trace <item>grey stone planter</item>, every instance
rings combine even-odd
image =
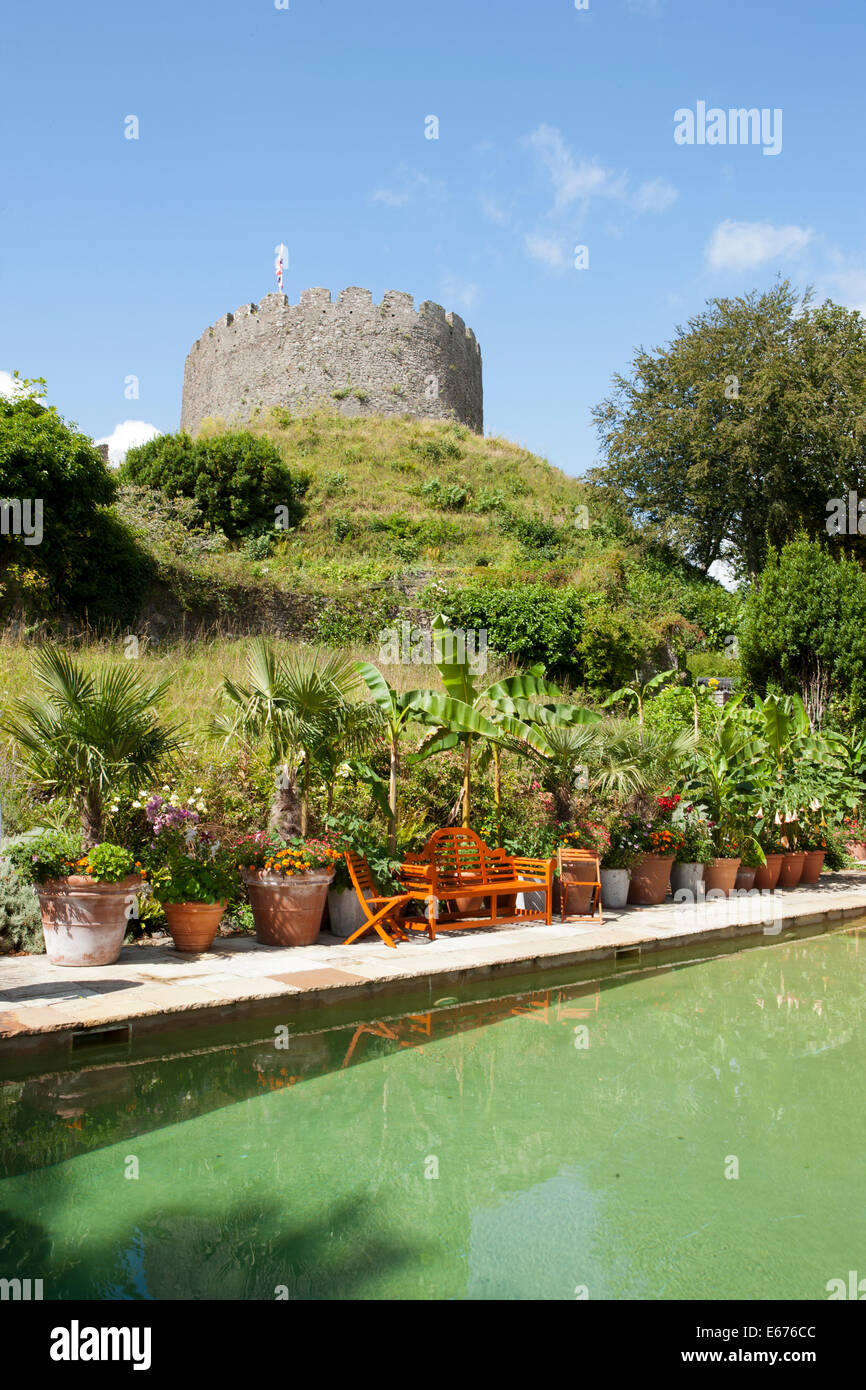
[[[686,890],[696,897],[698,893],[698,886],[704,879],[704,865],[700,863],[686,863],[674,862],[671,871],[671,891],[675,894],[679,891]]]
[[[346,939],[362,926],[366,919],[354,888],[349,888],[344,890],[330,889],[328,893],[328,903],[331,934],[341,939]]]
[[[624,908],[627,904],[630,878],[630,869],[607,869],[602,867],[600,871],[602,907],[610,909]]]

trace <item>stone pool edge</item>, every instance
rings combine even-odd
[[[297,968],[297,953],[261,947],[246,940],[221,944],[221,950],[181,964],[172,950],[126,947],[110,981],[101,972],[87,971],[82,997],[50,1003],[50,995],[62,993],[64,972],[46,965],[44,958],[20,957],[0,963],[0,1059],[68,1050],[83,1037],[126,1028],[135,1039],[271,1014],[285,1007],[286,1019],[341,1005],[392,998],[420,988],[435,993],[481,981],[537,974],[540,980],[553,971],[606,962],[605,974],[660,952],[751,937],[764,945],[783,940],[797,929],[824,930],[866,914],[866,875],[851,889],[838,875],[828,903],[826,889],[799,889],[780,895],[782,930],[769,935],[762,929],[775,923],[772,911],[737,920],[738,904],[725,902],[702,908],[702,921],[682,922],[682,908],[635,909],[613,916],[604,924],[529,924],[460,934],[460,942],[445,936],[394,952],[372,946],[367,953],[339,944],[319,947],[315,957]],[[16,962],[43,961],[44,987],[34,982],[32,990],[46,989],[49,1005],[9,1005],[9,989],[15,990]],[[220,976],[220,962],[243,959],[252,948],[262,968],[258,974]],[[145,992],[134,1008],[121,1000],[125,985]],[[135,982],[117,980],[117,970],[138,976]],[[296,969],[281,973],[285,957],[291,957]],[[162,980],[147,970],[174,971]],[[424,959],[435,950],[438,960]]]

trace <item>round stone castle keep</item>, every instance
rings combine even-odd
[[[304,291],[295,307],[285,295],[275,294],[224,316],[193,345],[185,364],[181,428],[193,433],[208,415],[242,423],[279,405],[293,412],[324,405],[346,416],[378,414],[459,421],[478,433],[483,431],[482,359],[478,341],[460,317],[427,300],[416,312],[412,295],[389,290],[376,305],[369,290],[345,288],[334,302],[328,289],[315,288]]]

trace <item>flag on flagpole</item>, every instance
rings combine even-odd
[[[283,271],[287,262],[288,256],[287,248],[282,243],[275,249],[276,255],[275,268],[277,281],[280,293],[283,293]]]

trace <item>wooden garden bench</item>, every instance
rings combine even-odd
[[[517,893],[540,892],[544,894],[545,909],[513,909],[504,915],[521,919],[542,919],[548,924],[552,922],[553,860],[508,855],[501,849],[490,850],[475,832],[464,828],[450,828],[434,832],[421,854],[409,855],[401,867],[400,876],[409,891],[426,902],[426,915],[431,938],[435,938],[437,926],[447,923],[446,930],[477,926],[478,921],[458,921],[459,914],[472,910],[476,901],[480,906],[485,898],[490,900],[490,924],[496,924],[499,897],[514,898]],[[442,910],[442,903],[453,904],[453,908]]]

